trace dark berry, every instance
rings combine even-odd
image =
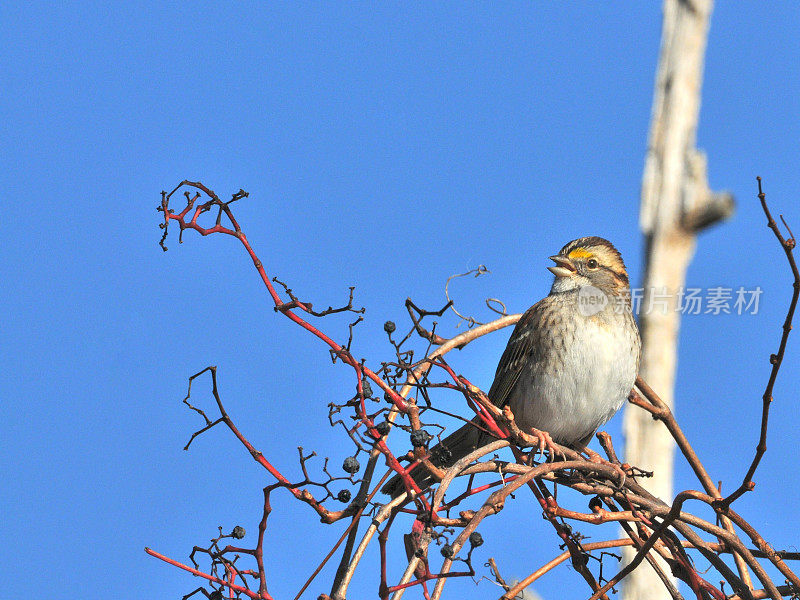
[[[376,429],[379,435],[384,436],[388,434],[391,428],[389,422],[384,421],[376,425]]]
[[[209,600],[222,600],[223,598],[222,592],[219,590],[215,590],[208,596]]]
[[[432,436],[426,431],[422,429],[412,431],[410,437],[412,446],[417,447],[425,447],[431,438]]]
[[[341,502],[346,503],[350,501],[351,497],[351,492],[347,489],[343,489],[338,492],[337,499]]]
[[[241,539],[246,536],[246,532],[244,528],[240,526],[235,526],[233,529],[232,534],[231,534],[233,538],[237,539]]]
[[[440,552],[442,556],[448,559],[453,557],[454,555],[454,551],[451,545],[447,544],[446,544],[441,548]]]
[[[474,547],[478,547],[482,545],[484,541],[481,534],[476,531],[471,533],[469,537],[470,544]]]
[[[590,500],[589,505],[590,510],[594,511],[598,509],[602,508],[602,502],[599,496],[595,496]]]
[[[384,324],[384,330],[389,334],[393,333],[396,329],[396,324],[392,321],[386,321]]]
[[[344,471],[350,474],[356,474],[360,469],[360,464],[355,456],[350,456],[345,459],[342,467]]]
[[[373,391],[370,384],[368,380],[363,380],[362,383],[362,392],[364,397],[367,398],[372,396],[373,392]]]
[[[393,394],[388,391],[384,393],[384,399],[389,403],[393,403]]]

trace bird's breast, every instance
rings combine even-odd
[[[579,315],[567,320],[561,328],[542,337],[542,342],[548,348],[539,348],[510,394],[509,401],[520,427],[542,429],[549,432],[555,440],[565,444],[574,444],[590,435],[618,411],[633,386],[638,365],[639,341],[635,327],[625,321],[631,315],[615,315],[610,320]]]

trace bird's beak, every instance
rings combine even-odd
[[[554,266],[546,267],[557,277],[568,277],[573,275],[576,271],[576,270],[570,259],[560,255],[548,257],[557,264]]]

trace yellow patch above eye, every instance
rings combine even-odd
[[[583,248],[577,248],[568,253],[568,258],[572,259],[585,258],[593,257],[593,253]]]

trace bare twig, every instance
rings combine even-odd
[[[785,254],[793,276],[793,291],[786,318],[783,325],[783,329],[777,353],[771,355],[769,361],[772,366],[767,384],[762,399],[762,412],[759,439],[754,457],[739,487],[722,501],[724,505],[728,506],[747,491],[753,490],[755,484],[753,477],[758,466],[767,448],[767,435],[769,411],[773,397],[773,389],[781,366],[792,325],[793,316],[800,296],[800,272],[796,263],[793,252],[796,242],[787,225],[790,237],[785,239],[773,218],[766,202],[766,197],[762,189],[762,179],[758,176],[758,197],[767,220],[767,225],[773,232],[780,244]]]
[[[444,315],[452,301],[436,312],[422,309],[409,300],[405,303],[412,324],[409,333],[399,341],[392,336],[397,327],[392,321],[383,325],[397,358],[374,371],[350,352],[355,325],[361,321],[364,308],[355,308],[353,287],[346,304],[315,312],[310,302],[298,298],[286,283],[268,275],[234,217],[230,205],[247,195],[240,190],[225,203],[202,183],[185,181],[162,197],[164,240],[170,222],[205,235],[219,232],[237,238],[248,253],[278,312],[324,343],[334,359],[352,368],[356,381],[355,394],[329,404],[330,425],[343,428],[356,450],[343,467],[349,475],[337,478],[328,471],[328,458],[322,459],[322,479],[313,479],[315,453],[298,450],[302,481],[292,482],[247,439],[227,412],[219,394],[216,367],[208,367],[191,377],[184,404],[202,418],[202,426],[190,437],[187,449],[199,435],[223,423],[275,482],[264,488],[264,502],[256,547],[218,546],[221,539],[245,533],[219,535],[208,548],[196,546],[191,555],[192,568],[147,549],[147,553],[207,580],[212,592],[200,587],[194,591],[216,599],[226,589],[229,596],[269,600],[263,550],[272,490],[283,489],[314,510],[322,523],[330,524],[349,517],[349,524],[297,594],[298,600],[334,555],[339,554],[339,566],[328,598],[343,600],[370,543],[378,539],[381,562],[379,597],[398,600],[407,589],[419,588],[427,599],[439,599],[449,578],[473,576],[472,554],[483,541],[476,531],[486,517],[502,513],[505,503],[526,496],[518,492],[526,485],[565,551],[513,587],[506,584],[494,562],[489,562],[495,580],[510,598],[567,558],[591,588],[594,598],[602,598],[642,560],[648,561],[674,600],[682,597],[655,557],[662,558],[699,598],[725,598],[721,588],[696,569],[686,550],[700,553],[739,598],[751,599],[800,593],[800,580],[785,562],[800,558],[799,553],[774,551],[754,527],[729,507],[732,502],[752,486],[752,478],[766,447],[768,410],[800,289],[800,276],[793,259],[794,237],[784,239],[767,208],[760,186],[759,194],[768,222],[784,249],[794,276],[794,292],[764,397],[760,439],[754,459],[740,487],[724,499],[665,402],[639,377],[629,400],[663,423],[705,491],[684,490],[670,506],[646,491],[636,480],[650,474],[618,460],[609,435],[599,434],[608,461],[556,445],[560,460],[540,464],[524,449],[538,446],[538,437],[520,430],[510,409],[494,407],[487,395],[443,359],[446,353],[517,321],[521,315],[505,315],[484,325],[466,316],[471,328],[451,338],[442,337],[426,319]],[[441,435],[443,425],[429,421],[431,416],[456,413],[439,408],[434,393],[457,393],[476,416],[467,422],[485,432],[491,441],[450,467],[436,467],[428,453],[429,431]],[[408,518],[412,518],[407,567],[397,583],[391,586],[387,546]],[[344,313],[357,313],[344,346],[306,318],[323,318]],[[587,543],[574,525],[590,526],[618,521],[629,538]],[[194,380],[209,372],[218,418],[189,402]],[[608,580],[603,573],[607,549],[625,546],[636,548],[636,560]],[[586,513],[560,506],[549,487],[553,482],[593,498]],[[383,483],[394,474],[401,476],[406,491],[382,506],[374,500]],[[413,450],[397,457],[386,443],[393,431],[410,433]],[[715,510],[720,525],[704,520],[683,508],[688,499]],[[426,469],[440,480],[431,490],[420,489],[411,478],[412,469]],[[776,586],[760,561],[768,561],[786,578],[787,586]],[[427,548],[440,544],[444,560],[439,570],[432,565]],[[350,489],[333,491],[330,484],[343,480],[358,489],[350,502]],[[181,189],[186,205],[176,214],[169,202]],[[211,568],[205,574],[194,561],[195,554],[211,559]],[[479,510],[455,510],[469,499],[480,501]],[[734,554],[738,575],[721,558],[724,552]],[[239,555],[255,559],[255,568],[239,567]],[[372,519],[359,541],[358,523],[366,516]],[[197,223],[206,212],[214,215],[210,228]],[[383,460],[388,468],[376,485],[376,470]],[[423,345],[422,359],[414,362],[414,343]],[[325,504],[335,500],[348,506],[333,511]],[[494,453],[509,451],[515,460],[503,461]],[[472,479],[483,474],[494,474],[488,483]],[[365,453],[370,457],[363,472],[358,463]],[[699,533],[717,538],[717,542],[706,541]],[[445,503],[444,494],[455,489],[454,495]],[[372,387],[383,392],[384,405]],[[259,590],[251,589],[251,579],[257,580]],[[741,539],[749,539],[756,548],[749,548]],[[756,578],[763,589],[753,590]],[[453,569],[459,561],[465,568]]]

